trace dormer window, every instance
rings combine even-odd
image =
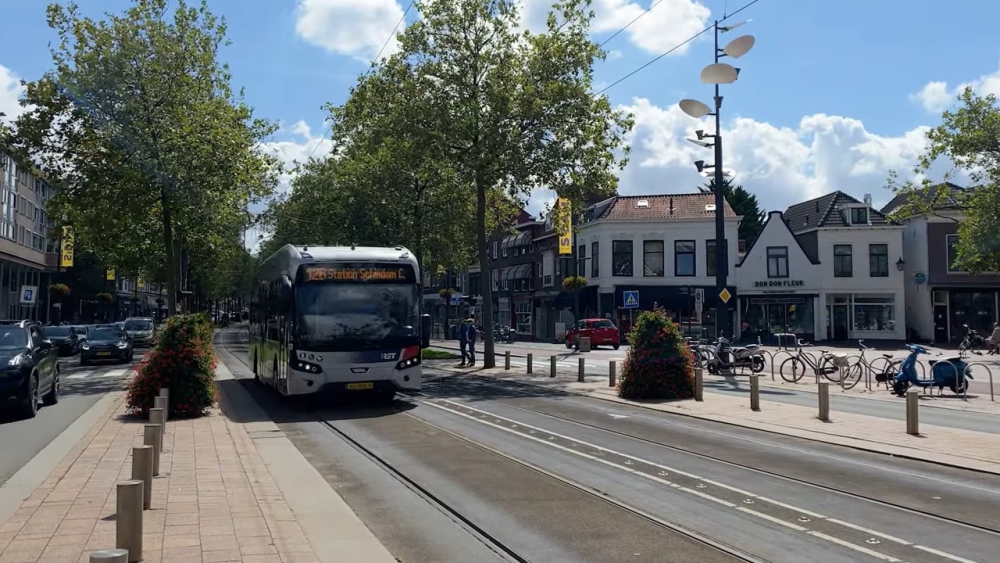
[[[639,200],[636,204],[638,208],[649,208],[649,201],[644,199],[643,200]]]
[[[851,223],[853,225],[867,225],[869,220],[868,215],[868,207],[856,207],[850,209]]]

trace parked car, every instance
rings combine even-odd
[[[99,325],[88,329],[87,342],[81,346],[80,359],[80,365],[86,365],[96,361],[102,361],[113,360],[121,363],[132,362],[134,354],[133,345],[126,331],[120,329],[115,325]]]
[[[58,354],[56,347],[45,338],[43,328],[34,321],[0,321],[0,412],[5,412],[9,409],[26,418],[32,418],[36,415],[39,403],[51,405],[59,401],[60,386]]]
[[[610,345],[616,350],[620,348],[621,342],[621,338],[619,330],[611,320],[600,318],[582,319],[575,327],[567,331],[565,338],[565,343],[567,348],[571,348],[575,346],[575,339],[578,337],[590,337],[591,347],[595,348],[600,345]]]
[[[80,344],[80,336],[81,332],[86,332],[75,326],[61,325],[44,327],[43,332],[45,338],[52,342],[56,349],[59,356],[72,356],[78,353]]]
[[[87,338],[88,326],[86,325],[79,325],[72,327],[77,330],[78,342],[78,352],[79,350],[79,346],[86,342]]]
[[[152,343],[155,326],[153,318],[144,317],[133,317],[125,320],[124,325],[124,329],[128,334],[134,346],[140,347],[147,346]]]

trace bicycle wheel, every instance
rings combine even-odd
[[[840,369],[835,365],[833,357],[827,356],[820,361],[819,368],[821,374],[829,381],[838,385],[841,385],[841,376]]]
[[[782,362],[779,370],[782,378],[787,382],[792,383],[797,383],[805,374],[807,368],[805,362],[797,357],[791,357]]]
[[[853,365],[849,365],[846,369],[844,375],[844,379],[841,384],[843,389],[851,389],[857,385],[861,380],[865,367],[863,363],[860,360]]]

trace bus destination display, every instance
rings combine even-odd
[[[408,265],[378,265],[374,264],[358,265],[315,265],[307,266],[303,272],[302,281],[309,282],[322,282],[373,283],[415,283],[415,276],[412,268]]]

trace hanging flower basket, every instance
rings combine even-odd
[[[106,303],[108,303],[114,300],[114,296],[110,293],[106,292],[102,292],[97,295],[99,301]]]
[[[48,289],[57,297],[67,297],[70,293],[70,288],[66,284],[60,283],[54,283],[49,285]]]
[[[439,290],[439,296],[443,299],[449,299],[450,297],[454,292],[452,289],[448,288],[444,288]]]
[[[577,291],[587,286],[587,279],[582,276],[569,276],[564,278],[562,284],[564,291],[571,292]]]

